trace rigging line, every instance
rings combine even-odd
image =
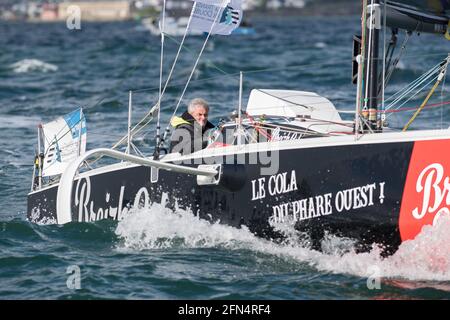
[[[297,106],[300,106],[312,111],[313,109],[314,108],[298,103],[294,102],[278,96],[272,94],[260,89],[256,89],[256,90],[272,97],[283,101]]]
[[[137,68],[141,66],[144,60],[144,59],[148,52],[144,52],[140,58],[137,64],[134,65],[131,69],[127,70],[127,71],[124,76],[114,87],[110,89],[106,92],[104,97],[100,98],[95,104],[83,108],[84,110],[93,109],[105,100],[111,92],[116,90],[119,86],[122,86],[125,81],[137,70]],[[66,135],[69,131],[63,135],[63,136],[56,140],[57,142]],[[74,125],[74,128],[81,120],[80,118]],[[117,94],[113,96],[117,96]]]
[[[441,64],[440,62],[433,67],[418,78],[413,81],[406,86],[401,89],[388,98],[387,97],[386,101],[397,100],[397,96],[398,96],[402,95],[404,91],[408,90],[412,87],[428,78],[438,70]]]
[[[394,101],[390,103],[387,109],[391,109],[404,98],[407,99],[401,104],[403,105],[417,95],[428,86],[435,80],[437,79],[439,75],[435,75],[432,77],[428,77],[422,81],[406,92],[400,97]],[[423,85],[423,86],[418,89],[414,94],[408,97],[406,96],[411,93],[421,85]],[[423,84],[427,81],[429,81],[424,85]]]
[[[410,32],[406,32],[406,35],[401,47],[401,49],[398,55],[393,62],[391,67],[389,71],[388,69],[388,73],[385,78],[385,84],[386,86],[389,82],[391,78],[394,71],[403,55],[406,49],[406,46],[409,41],[411,34]]]
[[[422,87],[412,96],[416,95],[428,85],[435,79],[438,77],[435,74],[433,79],[433,75],[433,74],[428,77],[417,83],[401,94],[398,98],[391,102],[390,102],[386,108],[386,110],[390,110],[391,109],[402,100],[406,98],[406,101],[409,101],[411,98],[406,97],[424,83],[430,79],[432,79],[432,80]]]
[[[136,154],[144,158],[145,158],[145,155],[134,145],[136,144],[131,143],[131,147],[132,147]]]
[[[219,9],[218,9],[214,20],[211,26],[207,36],[202,47],[198,57],[190,74],[185,86],[176,106],[171,118],[173,118],[175,115],[180,105],[186,91],[189,85],[191,79],[194,73],[202,55],[208,41],[210,37],[215,24],[220,14],[221,10]],[[169,123],[167,127],[166,128],[164,135],[162,139],[161,144],[163,144],[166,138],[168,133],[170,130],[170,120]],[[223,0],[222,3],[225,3],[225,0]],[[197,2],[194,2],[194,7],[196,3]]]
[[[118,87],[122,86],[125,81],[135,72],[137,68],[141,66],[147,53],[148,52],[144,52],[140,58],[137,64],[134,65],[131,69],[127,70],[127,71],[121,80],[113,87],[106,92],[105,96],[101,98],[100,98],[95,104],[82,108],[86,110],[94,108],[104,101],[112,91],[115,91]],[[75,125],[79,123],[82,120],[80,119]],[[117,93],[116,95],[113,96],[117,96]],[[56,140],[59,141],[59,139]]]
[[[390,108],[401,100],[407,95],[418,87],[426,81],[433,77],[434,76],[435,77],[438,70],[439,69],[433,69],[428,72],[422,77],[421,77],[403,89],[401,89],[405,91],[400,91],[396,94],[393,95],[397,97],[394,100],[388,104],[388,109]],[[392,99],[388,99],[389,102]]]
[[[413,111],[418,109],[420,107],[410,107],[406,108],[400,108],[392,110],[385,110],[385,113],[396,113],[406,111]],[[425,109],[431,108],[440,107],[443,105],[450,105],[450,101],[446,101],[441,103],[431,104],[426,105]],[[338,113],[349,114],[353,114],[356,112],[353,110],[340,110],[336,109],[336,111],[329,111],[329,113]],[[382,112],[382,110],[377,110],[378,114]],[[329,120],[317,119],[318,120],[324,121],[328,121]],[[450,96],[446,95],[445,97],[450,97]],[[336,124],[341,124],[338,122],[336,122]],[[262,115],[255,115],[258,116],[264,116]],[[322,111],[320,112],[324,112],[326,111]],[[293,118],[295,117],[290,117]],[[302,117],[297,117],[300,118]]]
[[[450,101],[446,101],[439,103],[426,105],[423,109],[429,109],[446,106],[450,106]],[[419,107],[409,108],[401,108],[393,110],[386,111],[386,113],[397,113],[401,112],[414,111],[420,108],[420,105]]]
[[[194,11],[196,6],[196,2],[194,2],[192,9],[191,15],[189,20],[184,34],[176,55],[172,64],[171,69],[167,78],[163,89],[161,93],[161,98],[163,97],[168,86],[168,84],[173,74],[173,72],[184,44],[188,31],[191,21],[192,16],[192,12]],[[132,131],[134,134],[134,129],[138,127],[141,123],[146,121],[149,117],[152,117],[154,112],[159,108],[159,104],[155,104],[149,111],[141,120],[140,122],[133,127]],[[133,92],[141,92],[144,90],[136,90]],[[159,87],[158,87],[153,90],[159,89]]]
[[[331,124],[348,127],[353,127],[353,122],[351,123],[344,122],[340,122],[329,120],[317,118],[302,118],[300,117],[295,119],[303,120],[307,123],[310,119],[310,122],[315,122]]]
[[[192,13],[194,12],[196,5],[195,1],[191,10],[191,15],[188,21],[184,34],[173,63],[167,79],[165,83],[164,88],[161,93],[161,98],[163,97],[168,86],[168,84],[173,74],[174,69],[179,57],[182,48],[187,35],[192,18]],[[135,135],[151,122],[153,118],[153,113],[159,109],[159,103],[156,103],[147,113],[131,130],[131,134]],[[121,145],[127,139],[127,135],[126,135],[111,147],[114,149]],[[143,92],[143,90],[137,90],[133,92]],[[155,90],[160,88],[158,86]]]
[[[246,74],[265,72],[280,71],[292,69],[306,69],[323,66],[331,65],[335,65],[337,62],[331,62],[327,61],[329,62],[318,64],[310,64],[291,66],[280,68],[256,69],[254,70],[242,71]],[[222,78],[227,77],[235,77],[239,76],[240,72],[234,73],[229,73],[225,75],[220,75],[212,77],[201,79],[191,81],[191,83],[200,83]],[[140,92],[153,91],[158,89],[158,87],[153,87],[149,88],[136,89],[132,92]],[[168,88],[178,87],[183,86],[185,82],[184,81],[176,84],[177,85],[168,86]],[[347,59],[341,59],[343,60],[338,60],[338,62],[347,62]]]
[[[400,108],[392,110],[385,110],[385,113],[396,113],[406,111],[413,111],[418,109],[420,107],[410,107],[406,108]],[[450,101],[445,101],[445,102],[433,104],[430,104],[426,105],[425,109],[431,108],[440,107],[443,105],[450,105]],[[336,108],[337,112],[336,113],[350,114],[354,114],[356,112],[353,110],[337,110]],[[383,111],[381,110],[377,110],[378,113],[380,113]],[[328,120],[319,119],[319,120],[326,121]],[[330,113],[333,112],[335,111],[330,111]],[[446,95],[445,97],[450,97]]]
[[[225,75],[231,75],[217,66],[210,60],[206,60],[206,62],[212,66],[212,67]],[[175,43],[178,44],[180,44],[181,43],[174,38],[176,37],[173,37],[167,34],[166,36]],[[194,51],[188,47],[186,46],[185,45],[184,49],[191,53],[194,53]]]
[[[407,59],[420,58],[418,57],[422,58],[429,57],[442,56],[442,53],[435,53],[431,54],[415,54],[407,55],[403,56],[403,59]],[[375,59],[372,60],[378,61],[382,61],[383,58],[377,58]]]
[[[140,123],[141,127],[137,129],[134,133],[135,134],[139,133],[151,120],[151,119],[146,122],[142,124],[143,123]],[[197,81],[203,81],[210,80],[212,78],[218,78],[216,77],[212,77],[210,78],[199,80]],[[438,68],[440,64],[438,64],[437,66]],[[389,100],[393,97],[391,97],[387,100]]]
[[[436,82],[420,107],[404,127],[402,131],[405,132],[420,113],[428,102],[431,97],[435,91],[442,81],[445,76],[449,60],[446,65],[442,67],[441,73],[440,73]]]
[[[438,74],[435,73],[437,72],[433,72],[428,75],[428,76],[424,78],[420,81],[411,86],[406,90],[403,92],[395,99],[391,102],[389,104],[387,108],[388,109],[392,108],[395,104],[399,102],[412,92],[424,83],[430,79],[435,78]]]
[[[310,122],[309,126],[317,125],[321,124],[332,125],[337,125],[350,128],[354,125],[351,123],[338,122],[321,119],[315,118],[311,118],[309,119],[305,119],[305,123],[306,123]],[[274,129],[278,127],[281,129],[286,130],[296,131],[299,130],[303,130],[307,127],[297,127],[289,126],[288,126],[278,123],[262,122],[257,120],[253,120],[253,122],[257,123],[261,126],[270,128]],[[303,120],[303,118],[296,118],[297,122],[299,120]]]
[[[396,41],[395,38],[395,34],[393,31],[388,45],[387,50],[383,55],[384,56],[383,63],[383,72],[379,75],[378,80],[379,85],[378,86],[378,93],[382,92],[382,87],[385,80],[386,70],[389,70],[392,62],[393,53],[395,52]],[[384,49],[386,46],[386,40],[384,40]],[[386,87],[385,83],[384,86]]]
[[[431,54],[415,55],[407,55],[402,58],[404,59],[414,58],[421,57],[429,57],[442,56],[442,53],[434,53],[436,54]]]
[[[140,123],[145,119],[142,119],[139,123],[135,125],[131,131],[131,133],[136,139],[137,134],[150,123],[153,118],[150,118],[146,123],[142,124]],[[128,134],[124,136],[121,137],[111,148],[111,149],[115,149],[121,145],[127,140],[128,136]],[[99,160],[104,157],[102,155],[97,157],[92,160],[88,160],[87,163],[88,164],[93,164],[99,161]],[[138,128],[137,127],[138,125],[142,125]]]
[[[251,123],[252,124],[253,124],[256,131],[262,135],[269,140],[273,139],[272,138],[270,134],[266,131],[265,134],[261,127],[260,124],[263,124],[260,122],[259,121],[257,125],[254,125],[254,124],[255,122],[253,117],[247,113],[245,113],[245,114]]]
[[[197,2],[194,2],[194,3],[191,10],[191,14],[188,21],[182,40],[180,44],[175,58],[170,71],[167,79],[165,83],[164,88],[162,92],[162,96],[163,96],[165,92],[169,82],[173,74],[174,69],[179,57],[181,50],[183,46],[189,29],[192,19],[192,17],[196,7]]]
[[[125,73],[124,77],[117,83],[117,85],[110,89],[106,92],[104,97],[100,99],[94,104],[90,106],[84,107],[85,110],[89,109],[94,108],[104,101],[112,91],[114,91],[120,86],[122,86],[125,81],[135,72],[137,68],[141,66],[144,61],[145,56],[149,52],[144,52],[144,53],[140,58],[137,64],[135,65]],[[119,95],[117,94],[112,97]]]
[[[279,103],[272,105],[262,105],[258,106],[258,110],[270,109],[277,108],[282,108],[287,106],[284,104],[277,104]],[[313,111],[317,105],[319,107],[321,106],[319,105],[329,105],[329,102],[321,101],[318,102],[309,102],[307,108],[312,111]],[[320,110],[321,113],[337,113],[341,112],[341,110],[335,109],[333,110]],[[295,105],[295,102],[293,102],[286,100],[282,100],[288,102],[291,104]],[[356,112],[354,111],[348,111],[354,113]],[[340,99],[343,100],[349,100],[347,99]],[[278,99],[278,97],[274,96],[274,97]],[[312,105],[316,105],[316,106],[314,106]]]
[[[393,55],[394,55],[397,44],[398,36],[398,31],[396,30],[392,30],[391,39],[389,43],[388,52],[386,53],[386,57],[388,62],[386,68],[386,70],[389,70],[393,61]]]
[[[329,61],[329,59],[326,60],[329,62],[323,63],[318,63],[301,65],[285,66],[286,67],[274,68],[259,69],[249,70],[244,70],[243,72],[247,74],[259,73],[266,72],[280,71],[299,68],[300,69],[312,67],[317,67],[322,66],[333,65],[333,66],[340,62],[345,62],[349,59],[342,59],[333,61]]]
[[[207,78],[190,81],[194,84],[198,83],[209,82],[209,81],[221,78],[230,77],[235,77],[239,75],[239,73],[237,73],[233,74],[221,75]],[[158,87],[149,87],[151,88],[147,88],[137,89],[132,92],[140,93],[143,92],[149,92],[154,91],[158,89]],[[181,87],[185,84],[184,80],[182,83],[181,81],[173,85],[167,86],[167,88],[172,88]]]
[[[368,129],[369,131],[369,133],[373,134],[374,132],[372,128],[371,128],[369,123],[368,120],[361,116],[361,114],[357,115],[359,116],[360,120],[362,120],[362,121]]]
[[[437,76],[432,79],[425,85],[423,87],[416,91],[416,93],[411,96],[404,102],[396,108],[394,110],[401,108],[404,105],[411,100],[427,87],[440,76]],[[388,116],[388,117],[392,115],[392,114]]]
[[[136,129],[133,133],[135,135],[141,131],[151,120],[151,119],[145,123],[141,125],[141,127]],[[319,104],[319,105],[324,103],[326,102],[320,101],[322,102],[310,103],[311,104]],[[121,144],[124,140],[122,142],[122,140],[118,142],[114,147]],[[283,100],[292,104],[296,104],[292,102],[287,100]],[[340,111],[332,111],[337,113]],[[300,95],[295,95],[298,96]],[[307,95],[302,95],[305,96]],[[284,99],[279,99],[282,100]],[[272,105],[271,107],[273,107]],[[126,138],[125,136],[124,138]]]

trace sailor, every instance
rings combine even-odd
[[[170,153],[178,152],[184,155],[204,149],[207,145],[206,132],[215,126],[208,121],[209,105],[204,99],[199,98],[195,98],[188,104],[188,110],[181,115],[181,117],[172,117],[171,124],[174,129],[171,137],[170,148]]]

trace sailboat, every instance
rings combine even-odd
[[[187,27],[187,22],[188,24],[189,18],[187,17],[177,17],[179,18],[171,17],[165,17],[165,29],[164,31],[166,35],[175,36],[183,36]],[[153,18],[149,17],[142,20],[142,25],[144,29],[149,31],[152,35],[157,36],[161,36],[161,31],[160,20]],[[189,32],[191,36],[196,35],[198,36],[203,35],[203,31],[193,31],[193,30]]]
[[[28,195],[28,219],[35,223],[50,223],[91,222],[104,219],[121,220],[135,209],[163,202],[166,206],[183,208],[202,219],[239,228],[245,227],[257,236],[277,241],[284,238],[282,225],[292,226],[299,236],[308,238],[313,248],[320,248],[320,242],[328,234],[354,239],[361,250],[366,250],[373,244],[380,244],[388,254],[396,251],[402,242],[415,238],[424,226],[433,225],[445,214],[450,214],[450,153],[441,151],[450,149],[450,129],[410,130],[411,124],[427,105],[430,98],[445,78],[450,58],[446,52],[435,67],[389,98],[385,98],[385,88],[398,60],[391,57],[397,33],[403,29],[409,38],[418,33],[434,33],[444,41],[449,40],[450,1],[364,0],[361,21],[361,34],[354,37],[353,78],[357,92],[353,120],[343,120],[340,113],[329,99],[312,92],[255,88],[251,91],[246,108],[242,105],[242,75],[239,107],[230,119],[215,129],[206,148],[187,155],[162,152],[168,131],[160,132],[159,108],[163,92],[161,82],[159,100],[142,121],[133,127],[129,116],[127,133],[115,146],[84,151],[85,120],[74,123],[59,119],[59,126],[44,125],[40,134],[47,142],[36,155],[31,191]],[[434,85],[414,115],[401,131],[388,128],[386,117],[389,111],[400,108],[420,91],[429,88],[429,84]],[[158,119],[155,153],[150,156],[141,154],[132,141],[152,119]],[[58,170],[48,171],[55,147],[67,135],[75,146],[65,162],[63,153]],[[219,0],[198,0],[194,5],[217,5],[217,16],[231,3]],[[105,166],[93,167],[98,157],[108,157],[120,161]],[[382,31],[392,27],[390,45],[381,47],[387,40]],[[132,96],[130,91],[129,107],[131,116]],[[81,111],[74,116],[84,120]],[[118,150],[120,146],[126,146],[125,152]],[[216,26],[212,23],[208,36]]]
[[[182,17],[165,17],[164,26],[164,33],[169,36],[178,37],[183,36],[185,32],[188,27],[189,17],[180,16]],[[140,30],[145,30],[149,31],[152,35],[157,36],[161,36],[161,20],[153,17],[143,18]],[[249,22],[244,20],[238,27],[231,32],[235,35],[252,35],[256,34],[256,30]],[[207,32],[203,32],[202,30],[189,30],[189,36],[200,36],[207,35]]]

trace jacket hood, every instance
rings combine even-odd
[[[181,125],[185,124],[190,125],[194,125],[195,121],[196,121],[191,114],[186,111],[180,116],[182,117],[176,117],[178,116],[173,117],[170,123],[175,128]],[[214,125],[208,121],[207,122],[204,128],[202,129],[207,130],[215,127],[214,126]]]

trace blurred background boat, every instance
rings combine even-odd
[[[165,17],[165,24],[164,29],[165,33],[171,36],[183,36],[189,21],[189,17],[177,17],[179,18],[171,17]],[[161,34],[161,30],[160,19],[152,17],[148,17],[143,19],[142,18],[140,29],[143,30],[147,30],[153,35],[158,36]],[[202,35],[204,32],[193,30],[189,30],[188,33],[190,35]]]
[[[185,16],[179,17],[165,17],[165,33],[170,36],[180,37],[184,35],[187,26],[189,21],[189,17]],[[156,36],[160,36],[161,32],[160,19],[155,17],[146,17],[141,20],[141,24],[136,27],[136,31],[149,31],[152,35]],[[252,35],[256,34],[256,30],[250,22],[244,20],[239,28],[235,29],[232,33],[238,35]],[[189,29],[188,34],[191,36],[199,36],[205,33],[197,30]]]

